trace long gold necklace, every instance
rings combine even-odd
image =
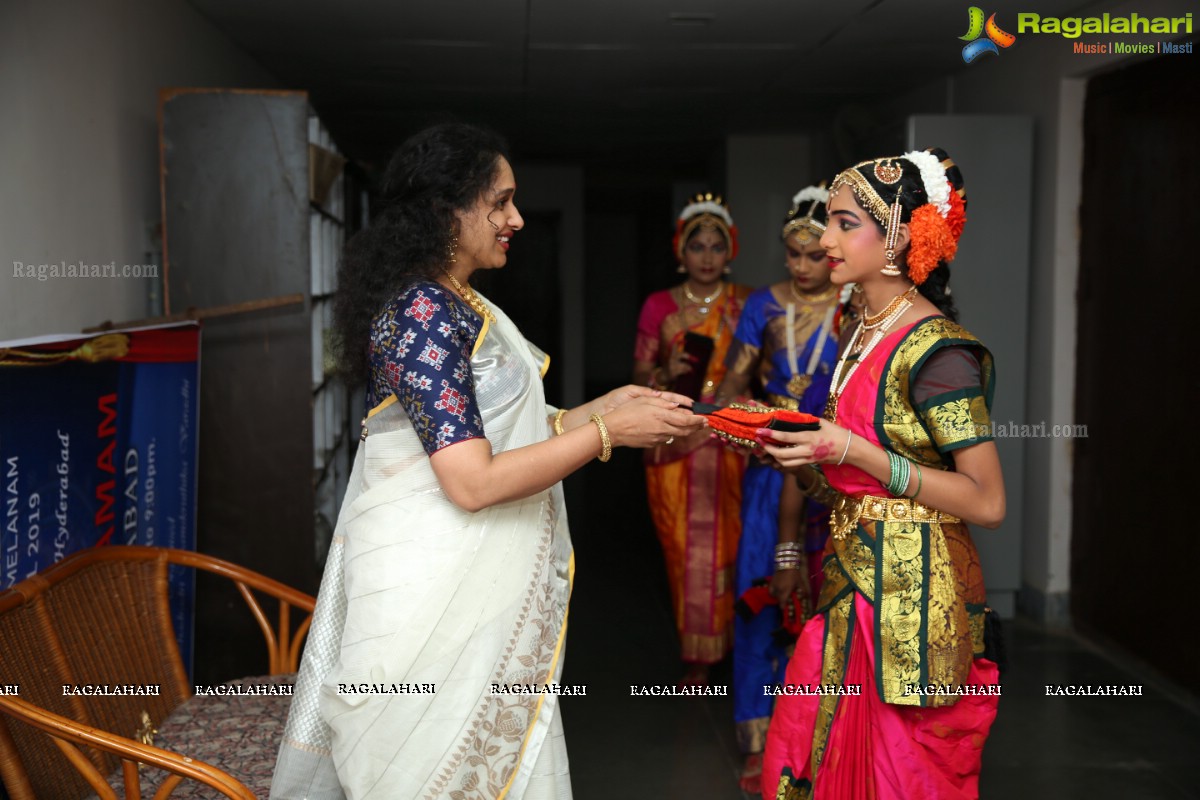
[[[831,286],[827,291],[815,294],[807,294],[797,290],[794,280],[789,282],[789,288],[794,298],[801,302],[812,304],[816,304],[826,302],[834,297],[838,292],[837,286]]]
[[[882,311],[872,316],[864,303],[863,326],[866,330],[873,330],[890,317],[893,312],[903,303],[908,302],[911,304],[910,298],[917,290],[915,283],[904,292],[894,297]]]
[[[831,422],[836,422],[838,405],[841,395],[859,366],[863,363],[875,348],[884,338],[888,330],[913,304],[907,297],[909,291],[895,297],[888,307],[892,310],[890,314],[876,323],[877,328],[868,342],[858,355],[854,363],[842,379],[842,373],[849,355],[855,344],[861,340],[865,333],[866,324],[864,320],[860,322],[850,345],[838,360],[831,380],[830,389],[824,414],[825,419]]]
[[[488,307],[475,291],[469,285],[465,286],[456,279],[450,272],[443,270],[444,273],[461,297],[482,319],[486,319],[492,323],[496,323],[496,318]]]
[[[718,288],[710,295],[702,298],[698,297],[691,292],[688,282],[686,280],[683,285],[683,291],[686,298],[691,302],[699,306],[698,313],[707,314],[713,301],[721,295],[725,289],[725,285],[723,281],[720,282]]]

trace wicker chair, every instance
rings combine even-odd
[[[222,575],[234,582],[265,635],[271,675],[294,673],[315,600],[309,595],[237,565],[193,552],[152,547],[108,546],[83,550],[0,594],[0,752],[0,776],[12,800],[69,800],[89,796],[139,798],[144,788],[157,786],[153,798],[184,795],[254,799],[255,793],[238,778],[238,752],[218,753],[218,765],[146,743],[156,728],[165,734],[176,716],[203,730],[173,737],[178,742],[197,742],[220,726],[212,718],[230,709],[220,703],[197,709],[207,698],[193,697],[171,623],[168,599],[168,565],[181,565]],[[159,685],[159,695],[79,696],[63,687],[81,685]],[[254,592],[279,600],[279,611],[273,626]],[[287,697],[276,699],[270,710],[273,718],[286,708]],[[291,608],[307,613],[293,633]],[[253,708],[254,697],[247,704],[237,703],[234,712]],[[141,764],[163,769],[138,772]],[[172,793],[186,780],[178,795]]]

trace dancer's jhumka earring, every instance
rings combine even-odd
[[[898,188],[896,198],[890,210],[885,242],[886,264],[881,270],[882,274],[891,277],[899,276],[902,272],[895,263],[895,249],[902,210],[900,202],[902,192]],[[895,185],[900,181],[903,175],[903,167],[891,159],[875,162],[873,170],[875,178],[885,185]]]
[[[885,242],[886,264],[880,271],[885,276],[893,277],[901,275],[901,271],[895,262],[896,255],[895,251],[901,214],[900,194],[898,193],[895,201],[891,207]]]

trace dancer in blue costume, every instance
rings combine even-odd
[[[827,190],[811,185],[797,194],[780,232],[787,252],[788,280],[755,291],[746,302],[726,362],[728,370],[715,398],[719,404],[752,398],[770,405],[821,415],[837,355],[836,313],[839,307],[839,290],[831,284],[824,250],[817,242],[825,229]],[[809,503],[798,519],[793,515],[783,522],[784,538],[791,542],[809,540],[806,547],[785,545],[780,555],[789,568],[777,567],[777,546],[780,542],[780,500],[784,487],[784,474],[752,458],[743,479],[742,532],[736,562],[736,596],[741,596],[756,580],[770,578],[772,595],[783,601],[794,592],[808,593],[809,582],[802,551],[815,546],[817,559],[827,533],[828,512]],[[735,618],[734,657],[734,701],[738,742],[745,758],[740,788],[753,795],[759,792],[761,760],[773,699],[764,693],[763,687],[783,680],[788,654],[773,634],[783,624],[779,606],[768,606],[749,620]]]

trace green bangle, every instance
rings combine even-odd
[[[886,487],[893,496],[901,497],[908,486],[911,475],[911,466],[908,460],[887,449],[889,464],[889,479]]]
[[[917,471],[917,477],[918,479],[916,491],[909,498],[915,501],[921,490],[922,486],[922,473],[920,464],[914,461]]]

